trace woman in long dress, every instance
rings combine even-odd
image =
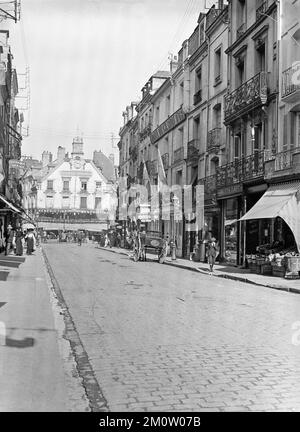
[[[19,229],[16,234],[16,255],[18,256],[22,256],[23,254],[23,235],[21,230]]]
[[[27,254],[30,255],[31,255],[35,248],[35,239],[34,234],[32,230],[31,230],[27,233],[26,237],[27,247]]]

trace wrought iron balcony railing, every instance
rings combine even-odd
[[[242,112],[246,112],[250,110],[255,106],[261,104],[265,104],[267,100],[267,77],[268,72],[263,71],[258,73],[240,86],[232,92],[227,94],[224,98],[225,106],[225,121],[231,118],[239,117]]]
[[[251,180],[264,176],[264,151],[259,151],[249,156],[238,159],[235,161],[222,166],[218,167],[217,172],[217,187],[218,189]]]
[[[139,138],[142,140],[149,136],[150,136],[150,135],[152,131],[152,122],[151,122],[141,130],[139,134]]]
[[[221,144],[221,129],[220,127],[216,127],[208,132],[207,143],[207,151],[209,152],[211,152],[215,151],[219,149]]]
[[[291,67],[282,72],[282,93],[281,91],[282,98],[286,98],[290,96],[296,96],[300,97],[300,86],[299,79],[297,83],[296,81],[297,75],[299,76],[300,65],[300,61],[294,63]]]
[[[173,157],[173,161],[174,163],[179,161],[183,160],[184,153],[184,149],[183,146],[174,151]]]
[[[274,155],[275,161],[275,171],[279,171],[289,169],[293,166],[293,155],[297,153],[300,153],[300,147],[296,147],[278,153]]]
[[[236,32],[236,39],[238,39],[245,33],[246,29],[246,24],[244,23],[242,23],[238,28]]]
[[[194,105],[196,105],[200,102],[202,101],[202,89],[198,90],[194,95],[193,102]]]
[[[170,154],[166,153],[162,155],[162,161],[164,169],[167,170],[169,166],[169,155]]]
[[[198,139],[194,139],[188,142],[187,151],[187,158],[189,159],[193,159],[198,157],[199,155],[200,144],[200,140]]]
[[[266,12],[267,10],[267,1],[263,1],[263,2],[256,10],[256,20],[258,20],[262,18]]]

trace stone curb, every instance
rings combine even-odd
[[[292,287],[291,288],[283,286],[271,284],[266,283],[266,284],[259,283],[247,278],[248,277],[239,276],[224,274],[217,274],[215,273],[211,276],[227,279],[233,280],[241,282],[248,283],[253,285],[260,286],[272,289],[300,294],[300,287],[299,289]],[[164,264],[175,267],[185,269],[191,271],[197,272],[208,276],[207,272],[197,268],[190,267],[186,265],[173,262],[165,261]],[[108,248],[100,247],[99,246],[96,248],[108,251],[114,253],[128,256],[128,253],[121,251]]]

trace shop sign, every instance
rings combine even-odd
[[[243,191],[243,186],[240,182],[239,184],[235,184],[230,186],[224,187],[218,190],[217,191],[217,195],[220,199],[221,198],[238,194],[241,194]]]
[[[152,144],[159,140],[160,138],[166,134],[180,123],[185,120],[186,116],[186,115],[181,108],[172,115],[164,122],[158,127],[154,130],[150,136],[150,139]]]

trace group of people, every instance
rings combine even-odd
[[[35,251],[36,247],[37,240],[33,229],[28,229],[24,232],[20,227],[15,229],[8,225],[7,236],[5,254],[8,255],[13,251],[16,256],[22,256],[24,253],[24,248],[26,245],[26,254],[30,255]]]

